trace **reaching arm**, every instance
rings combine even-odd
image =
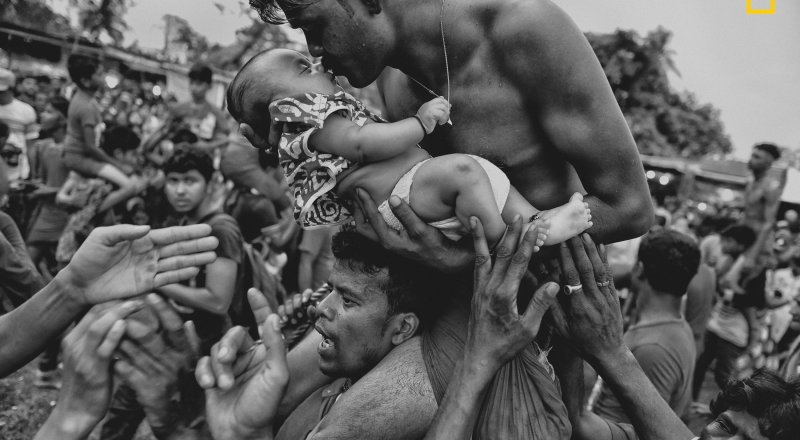
[[[337,114],[333,114],[325,120],[324,127],[313,134],[308,141],[320,151],[338,155],[355,162],[362,163],[376,162],[394,157],[417,145],[421,141],[425,134],[421,125],[414,117],[391,123],[370,123],[360,126]]]
[[[640,236],[648,230],[654,218],[654,212],[638,150],[600,64],[585,37],[570,18],[558,6],[546,0],[517,2],[505,8],[496,19],[492,41],[497,47],[498,61],[516,87],[520,90],[531,109],[531,121],[543,128],[544,136],[573,167],[588,195],[584,200],[590,204],[594,226],[588,231],[601,242],[614,242]]]
[[[190,287],[179,284],[173,284],[162,287],[160,291],[172,299],[184,305],[209,311],[218,314],[226,313],[232,300],[235,287],[237,268],[236,262],[228,258],[218,257],[214,262],[206,266],[206,287],[202,288]]]

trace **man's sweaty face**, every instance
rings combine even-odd
[[[758,420],[747,412],[727,410],[720,415],[702,430],[699,440],[727,440],[731,439],[744,440],[768,440],[761,432],[758,426]]]
[[[386,269],[374,275],[352,270],[344,263],[336,261],[330,281],[335,289],[317,307],[318,318],[315,327],[324,339],[318,348],[320,369],[324,374],[335,377],[346,377],[357,379],[375,366],[392,348],[390,332],[386,332],[384,327],[388,317],[388,306],[387,297],[380,287],[388,277]]]

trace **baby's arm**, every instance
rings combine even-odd
[[[355,162],[364,163],[376,162],[394,157],[417,145],[425,135],[431,132],[437,123],[441,124],[449,119],[449,103],[442,98],[438,98],[423,105],[416,116],[391,123],[378,123],[359,126],[353,122],[337,114],[333,114],[326,119],[324,127],[313,134],[309,140],[313,147],[319,151],[335,154]]]

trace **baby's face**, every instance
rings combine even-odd
[[[270,54],[270,60],[271,74],[275,83],[280,84],[282,94],[289,96],[305,93],[331,94],[337,92],[337,84],[335,78],[331,73],[321,72],[314,68],[310,60],[298,52],[290,50],[279,49]],[[275,99],[283,97],[276,95]]]

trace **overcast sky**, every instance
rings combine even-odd
[[[723,122],[734,143],[735,155],[745,158],[754,142],[769,141],[796,148],[800,147],[800,0],[778,0],[775,15],[746,15],[747,0],[553,0],[571,15],[583,31],[608,32],[617,28],[634,29],[643,34],[661,25],[675,33],[670,46],[675,52],[674,60],[682,76],[672,81],[675,88],[693,91],[701,102],[711,103],[721,110]],[[181,16],[211,41],[226,44],[233,42],[235,30],[247,24],[248,18],[241,16],[234,0],[137,0],[126,16],[131,32],[127,42],[138,40],[142,47],[162,47],[164,25],[161,17],[166,13]],[[769,0],[752,0],[754,7],[769,7]],[[215,1],[232,9],[222,13],[214,6]],[[51,0],[57,4],[68,0]]]

